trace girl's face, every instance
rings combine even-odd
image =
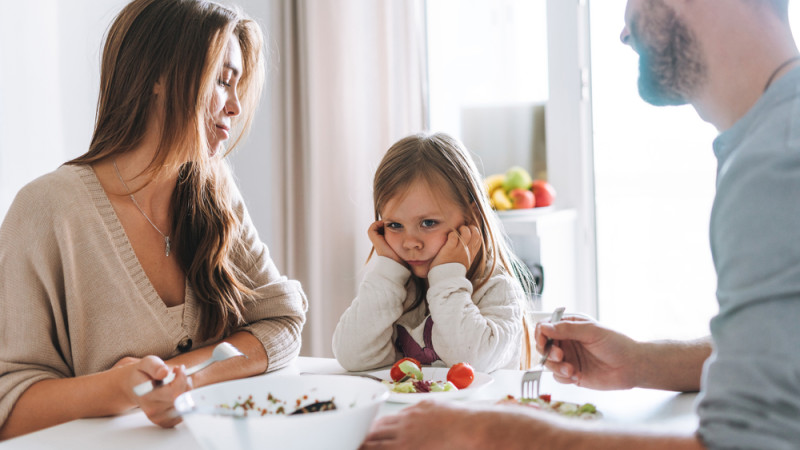
[[[431,263],[447,240],[448,234],[466,223],[464,213],[458,205],[451,201],[448,195],[434,192],[425,181],[419,180],[411,183],[407,191],[396,196],[387,202],[381,215],[384,225],[384,238],[399,258],[406,262],[414,275],[421,278],[426,278],[431,267]]]
[[[224,57],[223,67],[213,91],[207,128],[207,137],[211,156],[221,149],[224,141],[230,137],[231,123],[232,119],[240,114],[240,105],[237,93],[237,87],[242,71],[242,57],[240,45],[236,37],[232,34],[228,42]]]

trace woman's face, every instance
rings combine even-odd
[[[237,38],[231,34],[224,55],[224,64],[212,94],[209,117],[207,127],[207,133],[210,155],[214,155],[223,148],[223,144],[230,136],[232,118],[237,117],[240,113],[240,106],[237,89],[242,72],[242,58],[241,49]]]
[[[427,183],[419,180],[411,183],[407,191],[387,202],[381,215],[384,223],[384,238],[395,253],[407,264],[414,275],[421,278],[427,278],[432,262],[446,242],[449,233],[465,223],[464,213],[459,206],[450,200],[449,196],[431,189]]]

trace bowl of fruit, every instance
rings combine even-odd
[[[485,178],[484,183],[492,208],[497,211],[530,210],[534,208],[544,208],[552,206],[556,196],[556,192],[552,185],[544,179],[533,179],[527,170],[515,165],[502,174],[492,174]]]

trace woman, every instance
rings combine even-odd
[[[237,141],[248,127],[263,84],[262,34],[257,24],[233,10],[214,3],[194,0],[134,0],[122,10],[109,30],[103,54],[97,118],[90,151],[21,189],[0,230],[0,361],[0,440],[74,419],[118,414],[139,405],[153,423],[169,428],[180,422],[173,408],[173,399],[190,388],[281,368],[298,354],[307,301],[299,284],[280,275],[259,238],[227,169],[225,141],[234,134]],[[228,341],[248,356],[217,363],[188,379],[183,368],[208,359],[216,342]],[[132,389],[141,382],[164,379],[172,371],[176,380],[140,397]]]

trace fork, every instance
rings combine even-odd
[[[547,338],[544,348],[542,356],[538,363],[533,370],[529,370],[524,373],[521,383],[521,398],[534,399],[539,397],[539,388],[541,376],[544,368],[544,365],[549,355],[553,342],[552,338]],[[550,319],[550,323],[555,323],[560,321],[565,309],[564,307],[559,307],[554,310]]]
[[[210,358],[205,361],[190,368],[185,371],[187,377],[207,367],[215,362],[222,361],[233,357],[242,356],[247,356],[242,353],[234,346],[227,342],[222,342],[215,347]],[[133,389],[138,396],[142,396],[150,392],[155,388],[169,383],[173,381],[175,377],[175,372],[171,371],[165,379],[147,381],[136,386]]]

